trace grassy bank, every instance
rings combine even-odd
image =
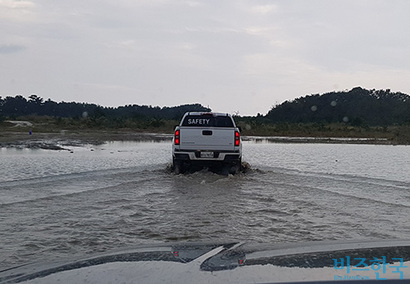
[[[172,134],[174,128],[179,122],[175,120],[167,120],[151,118],[149,119],[126,119],[118,118],[108,119],[104,117],[96,118],[59,118],[39,116],[28,116],[24,117],[19,117],[12,122],[5,120],[0,123],[0,142],[11,142],[15,140],[38,138],[38,139],[52,137],[79,139],[86,139],[98,141],[111,140],[134,140],[142,136],[136,134],[149,133],[155,133]],[[410,144],[410,125],[378,127],[374,127],[354,126],[342,123],[338,124],[327,124],[315,123],[295,124],[285,123],[277,124],[265,123],[255,120],[237,118],[237,123],[242,129],[242,135],[247,136],[270,136],[293,137],[306,137],[325,138],[329,137],[338,138],[368,138],[379,143],[394,144]],[[324,141],[320,139],[316,141]]]
[[[0,123],[0,144],[5,145],[11,144],[18,141],[55,139],[62,140],[80,140],[83,142],[97,144],[106,141],[122,140],[126,141],[139,140],[148,140],[157,139],[157,137],[147,135],[147,133],[156,133],[171,134],[173,129],[178,122],[170,120],[163,121],[154,119],[150,120],[131,121],[123,120],[105,121],[86,118],[77,119],[69,118],[58,118],[38,116],[20,117],[11,121],[5,120]]]
[[[328,137],[339,138],[368,138],[374,140],[386,140],[387,143],[394,144],[410,144],[410,125],[377,127],[355,126],[342,123],[334,124],[308,123],[293,124],[289,123],[273,124],[241,121],[237,124],[243,129],[243,135],[258,136],[274,136],[297,137],[309,137],[324,138]]]

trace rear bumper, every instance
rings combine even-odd
[[[189,161],[198,162],[230,162],[234,163],[240,161],[241,159],[241,154],[240,150],[232,151],[204,151],[205,152],[211,152],[213,153],[213,157],[201,157],[201,153],[202,151],[194,150],[181,150],[177,151],[174,151],[173,156],[173,158],[177,160],[189,162]]]

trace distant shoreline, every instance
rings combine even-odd
[[[247,141],[251,140],[252,141],[266,143],[306,143],[329,144],[363,144],[386,145],[399,145],[396,143],[394,143],[386,138],[368,138],[342,137],[344,138],[338,137],[304,137],[282,136],[244,136],[242,141]],[[406,145],[405,143],[401,145]]]
[[[166,133],[132,132],[134,131],[74,131],[63,130],[59,132],[49,132],[35,133],[30,134],[26,132],[1,132],[0,137],[0,148],[6,148],[59,150],[70,150],[70,147],[80,147],[88,144],[95,145],[103,144],[110,141],[132,141],[141,142],[145,141],[160,142],[172,141],[172,134]],[[306,143],[329,144],[361,144],[384,145],[406,145],[405,143],[401,144],[390,140],[386,138],[382,138],[334,137],[304,137],[282,136],[245,136],[241,137],[244,142],[252,141],[256,143],[296,143],[301,144]]]
[[[38,116],[28,116],[0,122],[0,147],[12,147],[13,142],[23,148],[24,140],[42,140],[38,143],[45,143],[44,139],[58,140],[60,144],[100,144],[106,141],[136,141],[147,140],[158,141],[159,137],[171,140],[173,131],[179,121],[166,119],[141,121],[108,119],[105,124],[96,119],[86,118],[61,118]],[[355,126],[344,123],[275,123],[249,118],[235,117],[236,124],[241,128],[241,134],[244,140],[253,138],[256,142],[279,143],[332,143],[357,144],[410,145],[410,124],[383,126]],[[30,142],[28,147],[36,142]],[[107,125],[108,121],[112,124]]]

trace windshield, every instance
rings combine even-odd
[[[180,273],[189,281],[190,271],[195,270],[209,282],[264,283],[293,281],[316,279],[314,273],[324,277],[316,280],[349,280],[356,276],[372,280],[409,278],[410,219],[410,32],[410,1],[368,0],[329,1],[247,0],[236,1],[172,0],[104,1],[0,0],[0,283],[7,283],[10,275],[22,275],[15,267],[44,268],[51,263],[58,279],[59,264],[80,270],[85,262],[107,272],[140,272],[141,278],[130,277],[126,282],[142,283],[151,276],[151,283],[178,282]],[[117,283],[114,274],[101,281]],[[309,275],[301,277],[305,267]],[[235,272],[246,278],[234,277]]]
[[[184,119],[182,123],[182,126],[203,127],[203,126],[210,127],[234,127],[234,125],[231,117],[227,116],[222,116],[202,115],[187,115]]]

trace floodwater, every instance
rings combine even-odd
[[[0,148],[0,270],[29,262],[50,261],[54,259],[76,257],[149,243],[234,240],[269,243],[326,240],[401,239],[410,236],[410,146],[335,144],[292,144],[270,143],[252,139],[243,143],[244,160],[252,166],[250,171],[233,176],[223,176],[205,170],[191,174],[175,175],[170,171],[171,141],[155,142],[111,142],[96,146],[70,147],[70,151],[60,151],[33,149]]]

